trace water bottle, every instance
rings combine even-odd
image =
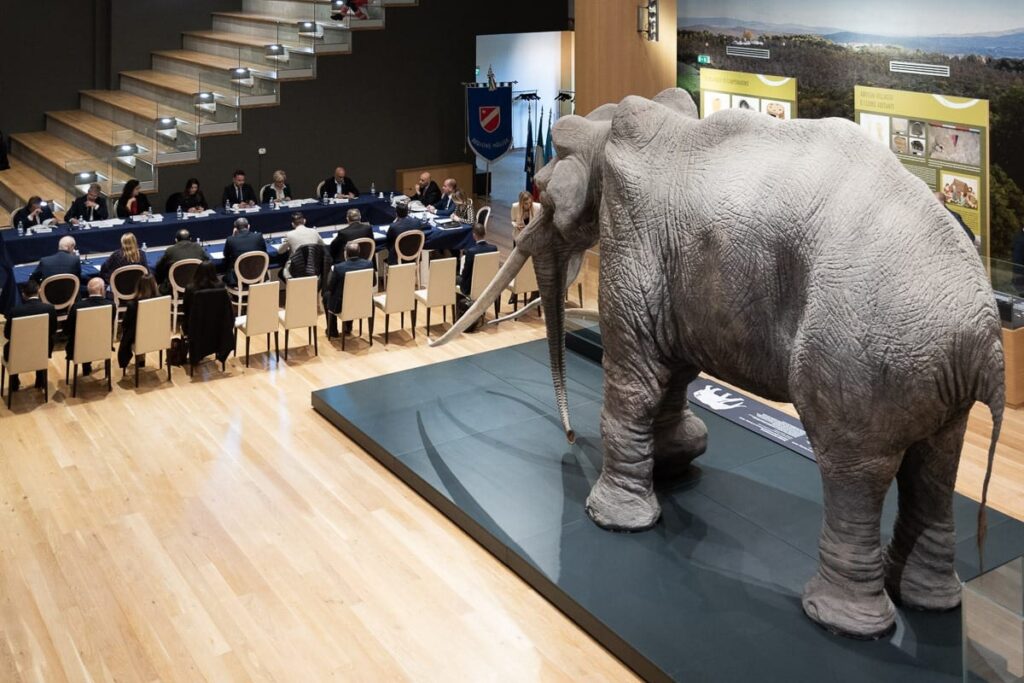
[[[23,221],[19,221],[18,223],[17,230],[18,236],[20,237],[24,236],[25,233]]]
[[[177,208],[176,217],[178,221],[180,221],[184,219],[184,213],[182,207],[179,205]]]
[[[151,206],[147,208],[146,213],[147,218],[152,218],[153,214],[152,208]]]
[[[389,203],[393,204],[394,202],[394,193],[392,190],[389,194]]]
[[[145,241],[142,244],[141,251],[145,253],[147,250],[147,245]]]
[[[270,208],[271,210],[275,210],[277,209],[276,198],[273,194],[270,199]]]
[[[372,195],[376,195],[375,183],[373,182],[371,182],[370,194]]]
[[[225,199],[225,212],[230,212],[231,208],[231,203],[230,199]]]

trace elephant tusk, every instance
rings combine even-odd
[[[513,321],[525,315],[529,312],[539,307],[542,303],[541,297],[538,297],[525,306],[517,311],[502,317],[493,320],[488,323],[490,325],[496,325],[504,322]]]

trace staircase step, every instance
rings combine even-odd
[[[25,205],[30,197],[39,196],[49,200],[56,200],[67,208],[73,198],[66,192],[64,188],[46,177],[15,156],[9,157],[10,168],[0,172],[0,202],[12,212]]]
[[[276,42],[287,46],[290,51],[313,54],[312,41],[304,44],[300,42],[283,40],[273,40],[266,36],[246,34],[237,32],[210,30],[183,31],[183,36],[200,38],[241,47],[250,47],[262,50],[266,45]],[[242,14],[240,13],[219,13],[223,14]]]
[[[106,159],[100,159],[81,148],[73,145],[49,132],[12,133],[12,151],[20,158],[31,165],[44,176],[63,188],[69,193],[73,193],[75,184],[74,175],[79,170],[94,170],[108,176],[112,182],[103,189],[109,194],[119,190],[134,174],[124,171]],[[152,177],[140,178],[144,190],[156,190]]]
[[[116,145],[127,144],[134,144],[161,154],[173,153],[174,149],[150,137],[84,110],[71,110],[69,111],[46,112],[48,119],[76,132],[92,141],[96,154],[109,154]],[[54,134],[61,135],[60,130],[51,130]],[[67,139],[70,143],[77,144],[75,140]]]
[[[249,49],[256,49],[254,45],[259,44],[260,51],[266,44],[277,43],[287,45],[291,50],[306,54],[346,54],[351,52],[351,31],[343,23],[335,22],[320,23],[324,35],[318,38],[299,35],[298,20],[294,17],[246,12],[224,11],[213,13],[213,31],[194,31],[186,33],[186,43],[189,35],[197,37],[203,35],[218,34],[217,39],[228,41],[231,35],[239,46],[242,40],[247,41]]]
[[[11,228],[11,213],[4,208],[0,207],[0,229],[6,229]]]
[[[228,103],[242,106],[260,106],[278,103],[279,86],[276,82],[275,72],[269,71],[265,66],[228,57],[190,50],[162,50],[152,52],[154,70],[196,79],[203,84],[204,90],[208,87],[229,97]],[[231,81],[231,70],[237,67],[243,67],[252,70],[253,79],[250,84],[236,84]]]
[[[161,117],[175,117],[187,121],[196,119],[195,113],[173,108],[169,106],[147,98],[122,90],[84,90],[80,93],[84,99],[90,99],[139,118],[148,122],[152,122]]]

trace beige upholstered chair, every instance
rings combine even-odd
[[[318,322],[317,277],[292,278],[287,281],[285,293],[286,297],[285,309],[278,312],[279,321],[285,332],[285,341],[284,360],[288,360],[289,338],[290,329],[307,328],[310,343],[314,346],[314,353],[318,356],[318,343],[317,330]]]
[[[259,190],[257,196],[257,202],[262,204],[264,194],[266,189],[270,187],[272,183],[267,183],[262,186]]]
[[[441,307],[443,312],[443,319],[446,321],[448,307],[451,307],[454,321],[456,317],[455,313],[456,293],[452,286],[456,279],[457,258],[446,258],[444,259],[435,259],[430,261],[426,289],[417,290],[414,295],[417,302],[423,304],[426,309],[426,330],[429,335],[432,308]]]
[[[499,270],[499,252],[489,252],[488,253],[478,254],[474,257],[474,263],[469,295],[474,301],[479,299],[489,283],[493,280]],[[500,296],[494,301],[495,317],[498,318],[500,311]]]
[[[326,181],[322,181],[318,183],[316,190],[316,197],[318,200],[322,198],[322,191]]]
[[[71,307],[79,298],[80,281],[77,276],[70,274],[58,274],[47,278],[40,284],[40,299],[44,302],[53,305],[56,311],[58,323],[63,322],[68,316]]]
[[[46,370],[48,377],[50,318],[48,314],[36,315],[16,318],[11,321],[11,338],[9,342],[9,357],[5,360],[0,353],[0,394],[2,394],[7,374],[13,375]],[[13,392],[9,390],[7,405],[10,410]],[[48,402],[48,381],[44,391],[44,399]]]
[[[415,339],[416,311],[415,283],[417,267],[415,263],[406,263],[390,267],[385,293],[373,296],[374,305],[385,314],[385,344],[389,342],[389,319],[391,314],[401,313],[401,327],[404,328],[405,312],[410,310],[412,319],[413,335]]]
[[[395,242],[396,260],[397,264],[412,263],[418,267],[425,240],[425,234],[418,230],[412,230],[399,235]],[[377,270],[381,273],[384,285],[386,288],[388,272],[391,267],[383,257],[381,252]]]
[[[341,308],[337,314],[328,310],[327,315],[334,315],[337,319],[339,327],[346,322],[359,320],[359,336],[362,334],[364,318],[368,321],[369,342],[372,347],[373,341],[374,317],[373,292],[374,281],[372,269],[366,269],[346,273]],[[342,332],[342,349],[344,352],[346,335]]]
[[[234,271],[237,285],[233,288],[229,287],[228,291],[231,296],[237,300],[237,317],[242,315],[249,287],[264,281],[269,267],[269,255],[265,252],[245,252],[237,258],[234,265]]]
[[[529,258],[508,287],[513,297],[513,307],[516,312],[518,309],[520,296],[524,296],[524,304],[526,304],[526,296],[539,290],[536,276],[533,265],[532,258]],[[540,309],[538,309],[538,314],[540,313]]]
[[[488,227],[491,213],[491,207],[485,206],[479,209],[476,214],[476,223],[478,224],[482,223],[485,227]]]
[[[270,352],[270,333],[274,334],[275,344],[279,357],[278,339],[279,317],[279,283],[273,281],[253,285],[249,288],[248,297],[248,303],[246,315],[237,317],[235,321],[235,331],[241,330],[246,339],[246,368],[250,366],[250,345],[251,337],[258,335],[266,335],[268,356]]]
[[[351,240],[350,243],[359,245],[360,251],[360,257],[372,262],[373,259],[376,252],[376,241],[372,238],[356,238],[358,239]]]
[[[110,276],[110,285],[116,311],[116,325],[120,326],[123,313],[127,310],[126,302],[134,298],[139,280],[147,271],[144,266],[136,264],[121,267],[115,270]]]
[[[79,309],[76,314],[74,349],[74,356],[66,358],[66,369],[69,364],[74,364],[74,375],[72,387],[72,397],[76,397],[79,366],[84,363],[104,362],[108,391],[112,390],[111,356],[112,352],[112,324],[113,308],[107,305]]]
[[[140,357],[144,357],[148,352],[159,351],[159,367],[163,368],[164,360],[164,351],[171,347],[171,321],[170,317],[171,299],[170,295],[156,298],[142,300],[138,302],[138,310],[135,339],[132,350],[136,358],[135,379],[135,386],[139,387],[139,373],[141,366]],[[171,381],[171,365],[167,364],[168,381]]]
[[[172,299],[172,309],[173,328],[177,329],[178,317],[182,314],[181,307],[186,286],[191,281],[198,266],[203,262],[199,259],[184,259],[174,263],[169,270],[168,278]]]

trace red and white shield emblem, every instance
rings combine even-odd
[[[488,133],[493,133],[499,128],[501,121],[501,109],[497,106],[483,106],[479,108],[479,118],[482,129]]]

